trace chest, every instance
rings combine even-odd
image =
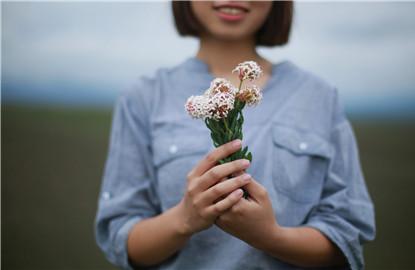
[[[318,203],[323,190],[324,180],[327,176],[331,154],[330,143],[313,132],[299,129],[294,126],[287,125],[285,121],[281,121],[280,114],[270,111],[269,107],[265,108],[250,108],[244,112],[245,116],[243,146],[247,145],[253,156],[253,160],[248,170],[251,175],[267,189],[276,215],[281,225],[297,225],[304,221],[309,211]],[[168,209],[180,202],[186,187],[186,175],[206,154],[214,149],[208,129],[202,120],[191,119],[184,111],[183,107],[178,104],[175,109],[169,110],[169,113],[161,113],[154,121],[151,132],[153,155],[153,164],[156,172],[157,190],[163,211]]]

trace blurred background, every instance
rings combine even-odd
[[[96,246],[93,234],[93,223],[103,168],[107,153],[112,107],[118,94],[139,75],[152,75],[157,68],[176,65],[196,53],[198,42],[191,38],[180,38],[174,28],[169,2],[113,2],[66,2],[1,2],[1,70],[2,184],[1,190],[2,230],[2,266],[6,269],[113,269]],[[348,115],[354,127],[359,145],[362,164],[369,191],[376,205],[377,239],[365,247],[367,269],[414,269],[413,254],[415,212],[412,208],[415,202],[412,192],[415,188],[415,40],[415,3],[378,2],[312,3],[295,3],[295,18],[291,41],[283,48],[260,48],[260,52],[275,63],[288,59],[298,65],[315,73],[338,87]]]

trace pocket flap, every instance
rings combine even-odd
[[[167,163],[175,159],[186,156],[197,155],[202,155],[207,153],[211,149],[213,149],[213,144],[209,141],[209,137],[205,136],[189,136],[189,134],[182,134],[183,136],[179,134],[175,134],[173,135],[164,135],[159,137],[154,140],[153,151],[154,164],[158,167],[162,166]]]
[[[331,157],[332,150],[330,145],[328,141],[316,134],[311,132],[303,131],[290,127],[278,124],[274,124],[272,129],[272,133],[274,143],[279,146],[284,148],[295,154],[300,155],[313,155],[322,157],[327,158]]]

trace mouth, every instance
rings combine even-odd
[[[242,20],[246,15],[249,11],[250,10],[246,7],[242,5],[234,3],[220,3],[213,6],[213,8],[219,17],[223,20],[233,22]]]

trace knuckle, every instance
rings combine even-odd
[[[214,206],[213,204],[213,208],[212,210],[215,215],[219,215],[222,211],[221,207],[219,205],[215,204]]]
[[[190,197],[193,197],[194,196],[196,192],[195,185],[188,185],[186,192]]]
[[[193,200],[192,199],[191,204],[194,209],[198,209],[198,205],[197,201]]]
[[[224,145],[224,149],[223,149],[226,154],[231,153],[233,152],[234,148],[233,148],[231,143],[226,144]]]
[[[235,182],[235,186],[236,186],[240,187],[238,186],[243,186],[245,184],[245,180],[241,177],[238,177]]]
[[[259,190],[259,195],[263,197],[269,196],[268,195],[268,191],[263,187],[262,186]]]
[[[240,218],[245,216],[244,212],[240,204],[236,203],[237,204],[234,204],[231,210],[231,212],[235,215],[233,216],[238,217]]]
[[[219,196],[221,195],[223,191],[222,190],[221,186],[219,185],[215,185],[217,186],[212,187],[212,191],[214,195]]]
[[[186,176],[187,180],[189,181],[193,178],[193,174],[194,174],[193,170],[192,170],[188,172]]]
[[[215,168],[211,169],[209,172],[209,176],[214,179],[218,179],[220,178],[220,174],[218,172]]]
[[[216,161],[216,156],[214,151],[213,151],[209,153],[208,153],[206,157],[206,160],[210,163],[216,163],[217,159]]]
[[[239,214],[240,212],[240,208],[238,204],[234,204],[231,208],[231,212],[235,214]]]

